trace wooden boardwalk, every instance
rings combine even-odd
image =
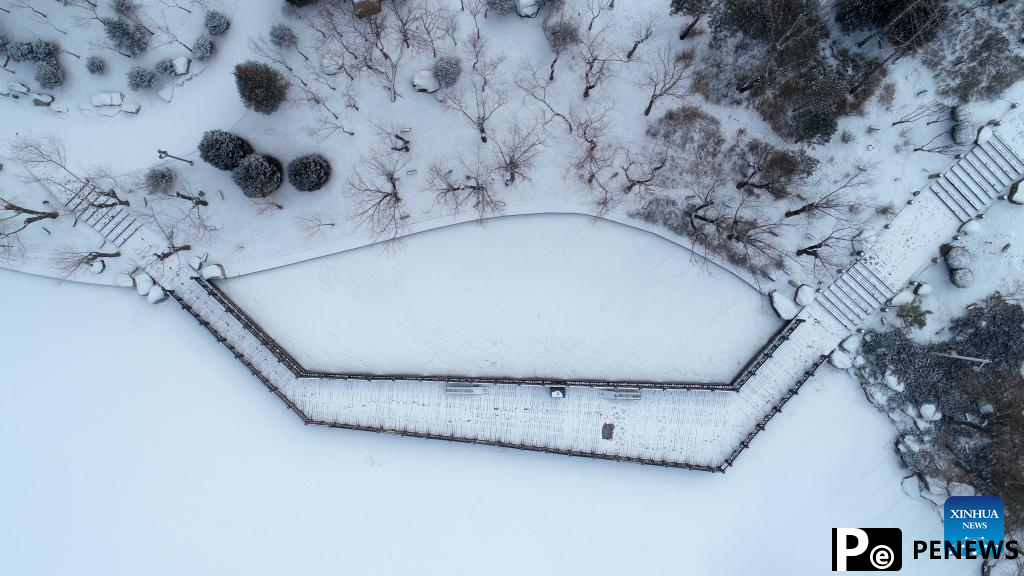
[[[814,372],[843,338],[875,312],[922,268],[967,217],[988,208],[1010,183],[1024,176],[1024,121],[1018,115],[995,141],[999,157],[985,145],[977,147],[930,185],[931,194],[922,194],[898,216],[859,261],[832,284],[785,329],[784,334],[740,373],[739,384],[728,389],[668,389],[629,387],[569,386],[565,398],[552,398],[548,386],[476,381],[470,383],[412,380],[363,380],[355,378],[324,377],[305,371],[225,297],[198,277],[178,254],[169,254],[165,238],[141,225],[116,197],[85,184],[70,182],[50,190],[68,210],[126,253],[305,423],[326,426],[493,445],[562,454],[723,472]],[[967,207],[951,195],[965,188],[974,200]]]

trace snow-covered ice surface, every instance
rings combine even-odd
[[[700,260],[685,248],[647,232],[578,215],[539,215],[492,219],[483,224],[468,223],[418,234],[397,245],[378,245],[255,274],[233,278],[219,284],[231,298],[309,370],[325,372],[663,380],[727,383],[781,324],[759,292],[725,270]]]
[[[23,304],[5,314],[7,333],[20,334],[0,349],[3,358],[38,358],[44,349],[60,361],[11,363],[0,382],[0,451],[6,459],[0,481],[0,573],[26,575],[76,574],[84,576],[321,573],[427,574],[698,574],[749,575],[752,551],[760,551],[756,570],[763,575],[824,574],[830,570],[832,526],[893,526],[904,530],[904,574],[937,576],[977,574],[975,561],[912,561],[912,540],[942,540],[941,513],[922,500],[901,492],[902,471],[892,450],[892,429],[868,407],[857,385],[844,375],[824,371],[772,421],[771,430],[724,475],[635,466],[303,426],[228,354],[173,305],[152,306],[119,290],[63,283],[0,271],[4,292]]]

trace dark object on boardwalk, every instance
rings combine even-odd
[[[204,133],[203,137],[198,147],[201,159],[221,170],[234,170],[245,157],[253,153],[253,147],[244,139],[232,133],[220,130],[212,130]]]
[[[288,166],[288,180],[298,191],[313,191],[321,189],[330,178],[332,170],[329,161],[320,154],[306,154],[291,161]]]
[[[282,180],[282,166],[278,160],[268,155],[260,154],[252,154],[242,160],[232,173],[232,179],[242,190],[245,195],[251,198],[264,198],[280,187]]]

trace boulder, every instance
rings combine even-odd
[[[30,92],[30,88],[27,86],[19,82],[11,82],[9,85],[10,92],[24,95],[28,95]]]
[[[146,272],[140,272],[135,276],[134,281],[138,294],[141,296],[147,295],[150,290],[154,285],[153,279]]]
[[[108,106],[121,106],[123,101],[123,94],[118,92],[104,92],[95,94],[90,99],[93,106],[97,107]]]
[[[517,13],[519,16],[531,18],[536,16],[540,8],[538,0],[517,0]]]
[[[795,297],[796,303],[801,307],[810,305],[815,298],[817,293],[815,289],[809,285],[803,284],[798,287]]]
[[[54,100],[53,96],[45,94],[34,93],[30,96],[32,101],[33,105],[41,107],[47,107],[51,105]]]
[[[971,234],[979,232],[981,230],[981,226],[980,221],[976,219],[972,219],[962,224],[958,230],[958,232],[965,234]]]
[[[987,143],[992,137],[994,132],[992,126],[987,125],[983,127],[978,131],[976,142],[980,145]]]
[[[440,88],[440,84],[436,79],[432,71],[428,70],[422,70],[415,73],[412,80],[412,84],[417,92],[426,93],[432,93],[437,92]]]
[[[141,109],[141,105],[137,103],[131,102],[125,102],[121,105],[120,110],[129,114],[138,114]]]
[[[1024,181],[1017,181],[1012,184],[1008,196],[1008,202],[1019,205],[1024,205],[1024,191],[1021,186]]]
[[[973,273],[970,269],[964,268],[951,270],[951,280],[954,286],[958,288],[968,288],[973,282]]]
[[[924,282],[918,282],[914,288],[914,294],[919,295],[926,295],[932,293],[932,286]]]
[[[770,295],[772,307],[781,319],[788,320],[794,318],[799,312],[799,307],[794,302],[777,291],[772,291]]]
[[[965,248],[961,246],[953,246],[946,254],[945,259],[948,266],[952,269],[968,268],[972,262],[972,254]]]
[[[845,351],[852,354],[858,351],[862,343],[862,337],[858,334],[853,334],[844,339],[840,344],[840,348]]]
[[[132,276],[125,272],[121,272],[115,279],[115,284],[120,287],[127,288],[135,288],[135,282]]]
[[[895,374],[887,372],[883,380],[884,384],[890,389],[896,392],[904,392],[905,388],[904,384],[898,380]]]
[[[197,271],[201,270],[203,264],[203,260],[197,255],[190,255],[187,261],[188,265],[193,269]]]
[[[172,63],[174,71],[177,76],[182,76],[187,74],[190,72],[192,60],[184,56],[173,59]]]
[[[97,275],[102,274],[106,269],[106,263],[101,258],[90,263],[89,268],[90,272]]]
[[[926,421],[931,422],[940,420],[942,415],[934,404],[928,403],[921,405],[920,410],[921,417]]]
[[[222,265],[218,264],[214,264],[203,267],[200,271],[202,278],[207,280],[218,279],[222,279],[226,278],[226,272]]]
[[[159,97],[166,102],[170,103],[173,99],[174,91],[174,85],[168,85],[158,91]]]
[[[829,363],[838,369],[842,370],[846,370],[852,367],[853,363],[851,356],[842,350],[836,349],[829,355]]]
[[[146,296],[147,301],[152,304],[156,304],[162,302],[168,298],[166,293],[163,288],[158,285],[154,285],[149,291]]]

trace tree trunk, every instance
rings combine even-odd
[[[679,36],[679,40],[685,40],[692,31],[695,28],[702,16],[703,15],[697,15],[690,23],[687,27],[682,30]]]

